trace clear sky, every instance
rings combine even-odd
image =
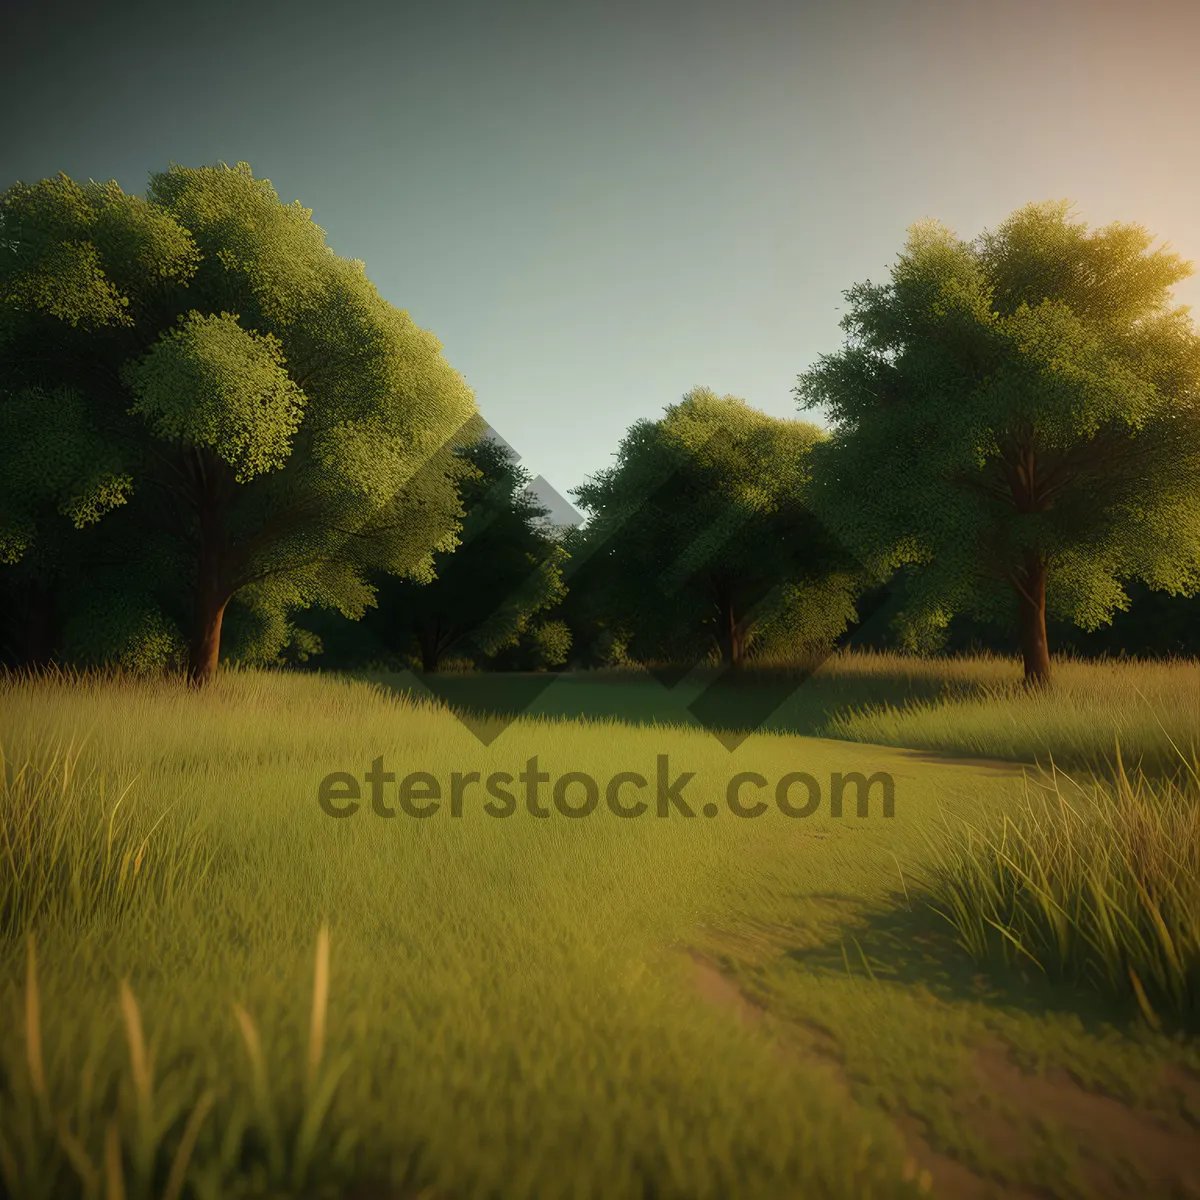
[[[774,415],[798,416],[791,391],[798,373],[839,344],[840,293],[859,279],[883,280],[913,221],[934,216],[970,238],[1028,201],[1071,198],[1089,224],[1136,221],[1200,266],[1200,0],[900,0],[631,2],[397,3],[132,0],[74,8],[49,0],[0,0],[0,186],[63,172],[144,191],[151,170],[245,160],[281,194],[311,208],[337,253],[363,259],[381,294],[436,334],[494,428],[563,493],[608,462],[631,422],[656,415],[696,384],[733,394]],[[1200,311],[1200,282],[1192,278],[1175,295]]]

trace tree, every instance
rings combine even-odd
[[[180,572],[191,580],[185,614],[190,675],[202,683],[218,668],[224,613],[234,599],[261,614],[280,614],[317,603],[357,617],[373,600],[369,572],[428,579],[434,553],[453,547],[459,518],[457,445],[479,432],[473,394],[442,358],[436,339],[380,297],[359,263],[334,256],[308,209],[281,203],[270,185],[243,164],[155,173],[145,199],[124,194],[115,183],[79,185],[65,176],[11,188],[0,198],[0,426],[0,561],[15,566],[68,521],[81,530],[98,522],[122,527],[97,554],[111,581],[132,564],[112,557],[116,542],[134,543],[142,594],[129,608],[160,630],[174,623],[155,592],[171,591]],[[109,609],[114,598],[100,591],[96,597]]]
[[[700,655],[715,647],[724,665],[740,669],[751,652],[783,647],[792,652],[831,644],[854,615],[853,597],[859,583],[855,569],[807,506],[810,453],[824,436],[817,426],[769,417],[737,399],[697,387],[656,422],[638,421],[622,442],[615,465],[592,478],[572,493],[592,516],[583,536],[590,574],[597,579],[614,634],[628,634],[634,657],[679,659]]]
[[[1171,307],[1170,287],[1190,274],[1192,266],[1164,248],[1149,253],[1153,238],[1139,226],[1116,224],[1089,233],[1064,202],[1028,205],[997,229],[967,244],[935,221],[914,225],[887,285],[859,284],[847,291],[846,347],[800,376],[796,392],[803,408],[823,407],[836,425],[836,436],[815,455],[816,505],[847,543],[882,573],[910,563],[913,626],[935,635],[956,611],[1016,622],[1028,685],[1050,681],[1047,612],[1089,629],[1102,625],[1129,603],[1123,582],[1132,578],[1171,592],[1194,593],[1200,586],[1200,344],[1185,307]]]
[[[547,512],[526,489],[531,479],[503,445],[486,436],[459,452],[469,470],[460,487],[465,514],[459,547],[436,555],[433,564],[434,580],[424,583],[391,578],[380,583],[378,606],[365,620],[365,625],[391,653],[402,653],[414,644],[425,672],[436,672],[444,656],[453,651],[477,658],[488,658],[517,643],[524,634],[534,635],[530,619],[554,606],[563,596],[562,565],[566,554],[542,522]]]
[[[520,634],[517,640],[503,649],[491,659],[489,666],[491,670],[525,672],[545,672],[562,668],[570,658],[573,642],[573,636],[569,623],[558,617],[532,620]]]
[[[604,595],[611,581],[607,579],[601,541],[583,525],[574,525],[563,530],[561,543],[567,556],[564,572],[567,584],[567,593],[555,613],[567,626],[571,641],[567,662],[574,668],[587,670],[616,667],[627,664],[630,633],[622,624],[622,619]]]

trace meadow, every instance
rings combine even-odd
[[[1001,658],[922,660],[848,652],[807,675],[781,670],[716,695],[710,679],[641,672],[545,677],[448,676],[427,686],[412,676],[225,671],[206,690],[116,676],[5,677],[0,683],[0,1182],[11,1197],[619,1197],[1200,1196],[1200,671],[1195,663],[1062,663],[1052,695],[1022,693],[1017,663]],[[623,773],[644,777],[647,812],[624,820],[604,801],[584,818],[570,818],[552,801],[553,782],[573,775],[563,809]],[[854,773],[891,777],[894,816],[878,800],[831,815],[832,778]],[[806,818],[787,817],[774,800],[777,781],[803,773],[821,785],[821,804]],[[398,804],[399,779],[429,774],[442,791],[438,811],[414,818]],[[358,780],[358,811],[334,819],[317,803],[322,781],[340,772]],[[509,775],[515,812],[490,816],[482,780]],[[530,813],[517,778],[536,756],[547,817]],[[742,800],[766,799],[759,816],[738,816],[727,789],[742,774]],[[657,797],[663,770],[695,816]],[[755,731],[754,687],[780,701]],[[388,779],[378,813],[367,774],[377,759]],[[481,779],[451,806],[452,775]]]

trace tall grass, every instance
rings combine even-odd
[[[32,754],[13,760],[0,743],[0,937],[19,936],[36,923],[82,923],[99,916],[117,917],[143,896],[162,901],[181,887],[190,892],[202,884],[210,863],[195,827],[165,820],[170,806],[160,806],[156,815],[137,797],[137,777],[124,781],[101,772],[94,766],[81,766],[82,743],[71,739],[43,739]]]
[[[1192,660],[1056,660],[1052,689],[1032,692],[1023,689],[1018,661],[993,655],[921,660],[898,655],[857,653],[835,656],[821,668],[815,682],[830,689],[875,681],[875,694],[848,705],[828,708],[829,715],[814,731],[821,736],[970,756],[983,756],[1076,767],[1111,767],[1115,740],[1128,750],[1130,759],[1151,771],[1177,766],[1176,743],[1191,755],[1200,751],[1200,664]]]
[[[0,1193],[34,1199],[369,1195],[391,1200],[428,1196],[751,1196],[797,1194],[876,1198],[921,1194],[898,1138],[878,1113],[830,1105],[819,1081],[784,1069],[753,1034],[689,990],[688,961],[675,951],[704,918],[775,894],[777,870],[813,871],[783,854],[784,819],[745,821],[490,818],[478,790],[460,817],[381,820],[366,807],[354,820],[333,821],[317,807],[318,783],[334,769],[364,774],[377,756],[399,771],[519,771],[534,754],[549,772],[638,770],[653,781],[657,755],[670,753],[673,772],[692,771],[695,803],[722,798],[731,763],[726,749],[706,732],[520,721],[487,746],[447,713],[367,685],[309,675],[232,672],[201,693],[170,682],[97,677],[0,681],[0,737],[12,766],[6,801],[14,901],[41,878],[40,902],[17,905],[0,945]],[[858,828],[852,874],[877,891],[888,885],[882,845],[896,826],[873,815]],[[793,762],[780,739],[765,739],[756,762],[776,777]],[[846,882],[847,863],[818,867],[814,887]],[[330,932],[312,956],[312,931],[327,914]],[[836,766],[827,748],[808,764],[822,775]]]
[[[115,1102],[103,1120],[94,1110],[88,1067],[73,1094],[50,1089],[45,1062],[41,993],[34,936],[28,935],[21,1022],[25,1049],[23,1078],[10,1081],[11,1095],[0,1095],[0,1176],[6,1196],[52,1200],[69,1194],[96,1200],[179,1200],[184,1194],[215,1199],[232,1194],[312,1195],[321,1180],[314,1163],[336,1088],[349,1063],[344,1057],[330,1066],[324,1062],[329,985],[329,930],[324,923],[317,936],[304,1085],[298,1097],[274,1087],[258,1026],[239,1003],[232,1013],[243,1039],[251,1078],[232,1105],[226,1087],[226,1117],[216,1153],[195,1171],[192,1163],[201,1134],[217,1105],[218,1093],[184,1071],[159,1072],[137,999],[127,980],[119,982],[118,1003],[127,1061],[115,1085]],[[354,1139],[343,1136],[327,1155],[328,1165],[342,1166]]]
[[[1117,749],[1112,780],[1079,784],[1054,768],[1028,791],[1019,810],[993,824],[947,823],[942,837],[933,840],[923,877],[928,902],[950,923],[961,946],[980,964],[1028,967],[1050,978],[1066,980],[1136,1004],[1150,1024],[1158,1029],[1164,1014],[1188,1026],[1200,1024],[1200,775],[1196,759],[1183,760],[1179,777],[1148,777],[1143,770],[1127,770]]]
[[[95,676],[0,679],[0,745],[4,745],[4,926],[0,933],[0,1192],[20,1197],[230,1200],[240,1196],[481,1196],[898,1197],[922,1192],[895,1131],[881,1112],[835,1099],[819,1077],[774,1054],[763,1037],[695,993],[684,949],[710,929],[774,930],[816,948],[855,908],[888,901],[898,859],[922,856],[923,833],[942,805],[972,820],[1020,801],[1018,774],[919,764],[890,750],[774,735],[750,738],[733,753],[703,728],[522,718],[486,745],[444,711],[367,683],[299,674],[230,671],[201,693],[172,681]],[[532,755],[552,776],[581,770],[601,781],[630,768],[653,780],[658,756],[670,754],[671,772],[695,773],[687,794],[695,806],[723,800],[732,771],[753,768],[772,781],[801,767],[823,780],[831,771],[887,769],[906,781],[896,819],[847,817],[663,820],[489,818],[477,791],[460,816],[383,820],[365,807],[351,820],[330,820],[316,805],[318,782],[336,769],[362,776],[379,755],[391,771],[520,771]],[[1145,945],[1132,967],[1155,1020],[1171,1009],[1170,945],[1189,971],[1195,964],[1193,810],[1146,802],[1171,793],[1130,773],[1127,832],[1104,835],[1105,811],[1123,803],[1111,788],[1057,781],[1068,816],[1038,793],[1043,825],[1024,827],[1034,857],[1021,859],[1015,833],[1000,848],[1037,881],[1037,862],[1059,880],[1049,844],[1082,879],[1104,838],[1137,851],[1128,875],[1153,897],[1168,939],[1123,891],[1102,912],[1123,903]],[[894,1037],[879,1014],[905,999],[885,978],[844,989],[787,955],[788,977],[865,1065],[890,1055],[899,1041],[925,1064],[945,1049],[948,1009]],[[963,928],[999,937],[1000,909],[981,907],[988,871],[968,860],[960,873]],[[888,664],[863,669],[848,694],[870,698]],[[913,1094],[944,1108],[947,1092],[905,1070]],[[1013,917],[1012,929],[1051,971],[1052,958]],[[1030,905],[1030,886],[1011,873],[999,881]],[[905,666],[929,672],[927,699],[942,687],[934,664]],[[1090,892],[1063,883],[1059,906]]]

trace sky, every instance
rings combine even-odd
[[[820,3],[521,0],[515,3],[257,2],[62,4],[54,0],[0,0],[0,187],[66,172],[143,193],[152,170],[244,160],[288,202],[301,200],[339,255],[361,259],[382,295],[439,338],[447,361],[466,378],[488,423],[561,495],[612,461],[625,430],[703,385],[781,417],[800,417],[792,391],[798,374],[841,346],[841,292],[860,280],[884,281],[912,223],[932,216],[970,239],[1030,201],[1069,199],[1089,225],[1135,222],[1200,266],[1200,0],[836,0]],[[1200,306],[1200,280],[1178,286],[1177,302]]]

